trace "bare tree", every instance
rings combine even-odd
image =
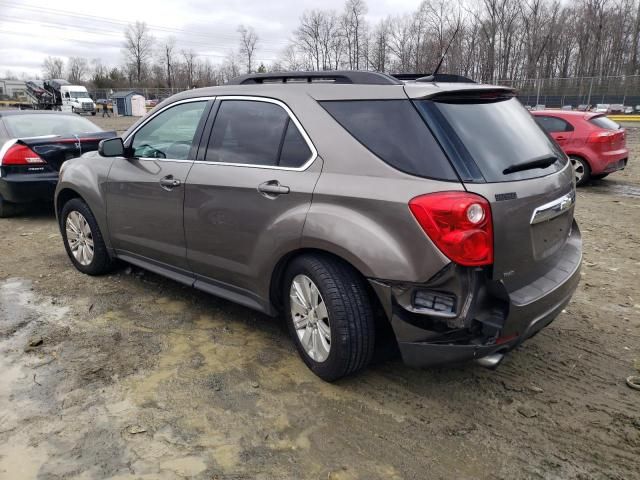
[[[48,56],[43,63],[43,76],[47,79],[57,79],[62,77],[63,73],[64,66],[64,62],[62,58]]]
[[[366,27],[366,22],[364,17],[367,12],[367,7],[364,0],[346,0],[345,6],[345,10],[341,18],[343,33],[345,39],[348,56],[348,64],[350,69],[359,69],[364,38],[363,32]]]
[[[142,82],[148,62],[152,56],[153,48],[153,38],[149,32],[145,22],[136,21],[135,24],[130,24],[125,31],[125,35],[124,52],[129,64],[134,68],[135,79],[138,83]]]
[[[187,88],[193,88],[195,85],[195,73],[196,69],[197,57],[196,53],[192,50],[183,50],[181,52],[184,62],[184,69],[186,76],[186,84]]]
[[[164,43],[161,50],[161,54],[162,62],[164,66],[163,68],[166,76],[166,83],[168,88],[172,88],[173,84],[172,82],[174,73],[175,53],[175,38],[169,37]]]
[[[240,52],[243,56],[245,60],[247,69],[247,73],[252,73],[253,65],[254,55],[259,38],[252,27],[246,27],[243,25],[238,26],[238,32],[240,35]]]
[[[80,57],[69,57],[67,64],[67,78],[69,82],[74,83],[82,83],[89,72],[89,68],[87,59]]]

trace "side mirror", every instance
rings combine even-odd
[[[117,137],[111,138],[100,141],[99,145],[98,150],[99,155],[106,157],[113,157],[124,156],[124,151],[125,151],[122,139],[123,138]]]

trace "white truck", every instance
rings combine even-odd
[[[64,110],[79,114],[86,113],[91,113],[91,115],[96,115],[96,105],[90,96],[87,90],[84,86],[76,85],[72,85],[65,80],[59,79],[53,79],[49,80],[45,80],[41,83],[36,81],[26,82],[27,89],[27,93],[32,99],[35,109],[43,109]]]

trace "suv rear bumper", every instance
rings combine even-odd
[[[523,332],[515,334],[516,336],[507,336],[507,341],[491,344],[437,344],[426,342],[398,342],[399,347],[404,363],[411,366],[418,367],[431,366],[468,361],[481,358],[496,353],[506,353],[515,348],[550,324],[569,302],[578,284],[580,277],[580,268],[578,267],[568,279],[550,294],[544,297],[544,301],[551,304],[551,308],[536,315],[527,323]],[[519,317],[531,315],[537,308],[537,302],[527,305],[517,306],[512,303],[509,317],[515,314]],[[403,320],[394,316],[392,323],[396,324]]]
[[[515,348],[550,324],[569,302],[579,283],[581,260],[581,240],[579,231],[575,225],[574,233],[565,246],[561,259],[557,261],[554,268],[536,281],[518,290],[508,294],[508,300],[503,301],[501,305],[499,300],[485,302],[483,309],[475,312],[474,318],[484,317],[483,332],[478,332],[479,328],[455,328],[440,324],[440,333],[419,327],[420,317],[401,306],[402,300],[394,297],[392,286],[376,281],[371,282],[390,319],[404,363],[416,367],[424,367],[475,360],[496,353],[505,353]],[[492,313],[500,309],[504,312],[502,319]],[[482,285],[474,291],[476,296],[482,288]],[[550,284],[550,279],[557,280]],[[493,329],[494,333],[486,334]],[[479,327],[480,323],[473,321]]]

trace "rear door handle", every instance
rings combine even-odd
[[[566,137],[562,136],[558,136],[557,135],[556,140],[566,140]]]
[[[279,195],[284,194],[288,194],[290,191],[290,187],[281,185],[277,180],[272,180],[263,183],[258,186],[258,191],[268,197],[272,198]]]
[[[162,188],[169,191],[176,187],[180,186],[181,185],[181,181],[177,179],[174,178],[173,175],[168,175],[164,177],[163,177],[159,182]]]

